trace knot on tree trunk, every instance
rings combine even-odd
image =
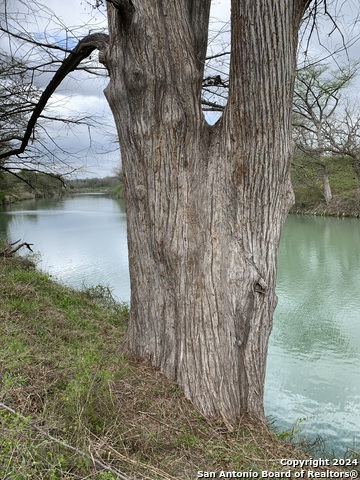
[[[265,294],[267,293],[268,287],[267,283],[265,282],[263,278],[260,277],[255,283],[254,286],[254,291],[258,293]]]

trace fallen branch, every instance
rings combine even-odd
[[[129,478],[124,476],[117,470],[111,467],[96,459],[91,455],[78,449],[55,437],[49,434],[44,430],[40,427],[34,424],[31,424],[31,427],[50,440],[62,446],[67,449],[72,451],[86,458],[94,463],[98,467],[104,470],[112,473],[121,480],[130,480]],[[0,401],[0,408],[4,409],[22,420],[28,421],[28,418],[17,412],[5,404]]]
[[[26,242],[24,242],[18,245],[14,248],[11,247],[13,247],[21,241],[19,240],[13,243],[12,243],[2,251],[0,251],[0,255],[4,257],[10,257],[24,246],[29,250],[32,252],[33,252],[32,248],[30,247],[34,245],[35,244],[30,244]]]

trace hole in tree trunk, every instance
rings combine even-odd
[[[203,82],[202,98],[204,117],[208,124],[213,125],[221,118],[222,112],[226,105],[228,96],[231,37],[230,32],[230,0],[226,0],[220,4],[219,2],[212,2],[210,15],[211,19],[208,36],[208,43]]]

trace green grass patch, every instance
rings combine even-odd
[[[328,157],[323,159],[323,166],[321,166],[313,159],[302,156],[295,156],[292,165],[292,182],[295,195],[295,204],[292,211],[295,212],[347,216],[360,216],[360,197],[359,182],[351,164],[351,159],[347,157],[342,158],[336,157]],[[333,198],[329,205],[326,205],[323,193],[323,177],[325,170],[328,175]]]

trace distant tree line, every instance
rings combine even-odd
[[[42,198],[61,197],[68,194],[87,191],[106,191],[122,198],[122,190],[121,172],[115,176],[109,176],[102,178],[77,178],[64,181],[61,177],[57,178],[43,173],[19,170],[19,178],[7,172],[0,172],[0,204],[13,203],[11,202],[32,198]]]
[[[60,177],[50,175],[38,172],[25,170],[19,170],[19,175],[17,176],[7,172],[0,172],[0,204],[10,203],[21,200],[32,198],[48,198],[56,196],[62,196],[64,193],[64,183]]]
[[[66,182],[66,186],[67,190],[71,191],[86,190],[92,190],[90,191],[99,190],[113,190],[117,187],[118,179],[116,176],[108,176],[103,178],[80,178],[72,179]]]

